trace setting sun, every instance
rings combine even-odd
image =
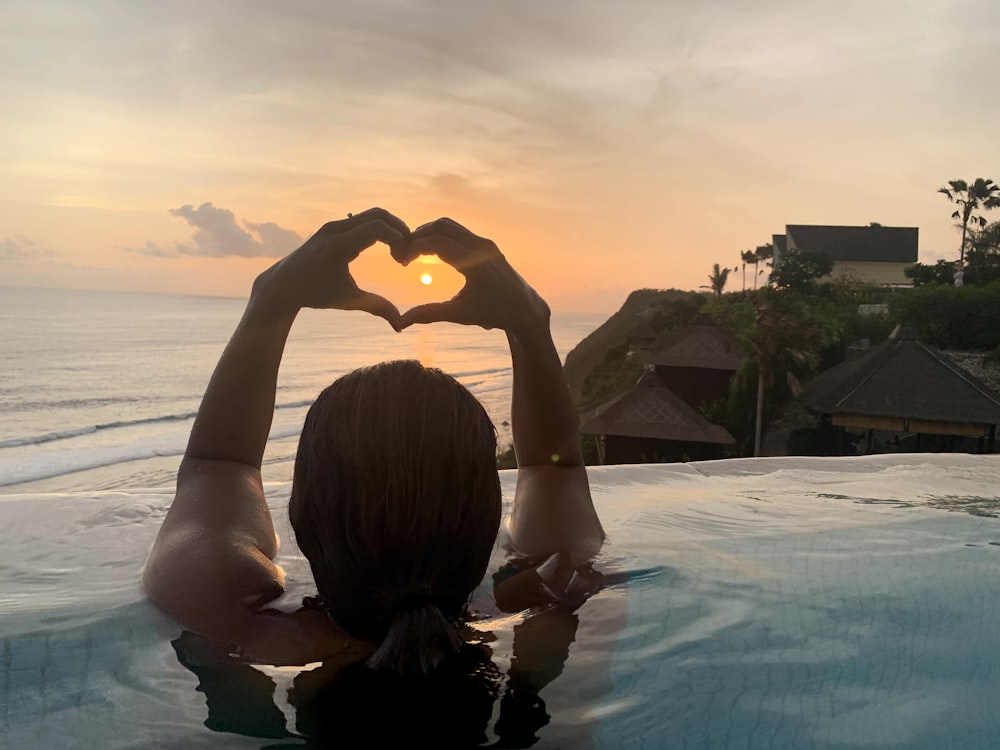
[[[427,273],[420,276],[420,282],[424,285],[429,285],[434,281],[431,275]]]

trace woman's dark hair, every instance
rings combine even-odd
[[[480,403],[454,378],[414,361],[395,361],[357,370],[337,380],[320,394],[306,417],[296,459],[289,511],[298,544],[310,563],[320,597],[334,620],[352,635],[381,645],[367,663],[371,668],[387,668],[405,676],[427,674],[453,654],[462,642],[455,628],[472,591],[483,579],[499,526],[501,499],[496,463],[496,431]]]

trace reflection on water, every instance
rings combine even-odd
[[[458,666],[427,683],[413,684],[387,673],[373,673],[359,665],[328,671],[325,666],[297,674],[282,697],[273,678],[229,655],[210,642],[186,632],[171,642],[180,663],[197,677],[197,690],[205,694],[208,715],[204,725],[214,731],[259,738],[298,738],[308,747],[347,746],[385,747],[406,744],[429,747],[471,747],[486,743],[496,747],[525,748],[538,743],[538,733],[552,720],[540,692],[562,673],[579,625],[577,616],[566,607],[551,607],[525,617],[512,631],[513,648],[506,674],[501,673],[488,646],[466,646]],[[294,717],[289,721],[275,702],[286,702]],[[497,717],[492,720],[498,695]],[[491,631],[486,640],[497,641]]]

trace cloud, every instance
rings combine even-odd
[[[155,243],[147,241],[142,247],[122,247],[127,252],[154,257],[167,258],[175,258],[182,254],[179,249],[172,250],[163,248]],[[179,242],[178,247],[182,244]]]
[[[149,241],[143,247],[127,247],[127,251],[154,257],[177,257],[182,255],[220,258],[224,257],[269,258],[282,257],[302,243],[303,238],[295,232],[284,228],[272,222],[255,223],[247,221],[238,221],[232,211],[216,207],[210,202],[205,202],[196,208],[191,203],[169,211],[171,215],[185,220],[195,230],[190,242],[178,242],[171,250]]]
[[[256,224],[244,221],[244,226],[259,237],[262,247],[280,249],[278,256],[283,256],[300,245],[304,239],[296,232],[284,228],[272,222]]]
[[[31,240],[22,236],[14,237],[9,237],[0,241],[0,260],[14,263],[51,257],[56,254],[51,250],[40,246]]]
[[[472,187],[470,179],[462,175],[449,172],[438,172],[430,177],[428,182],[431,188],[446,195],[453,196],[462,194],[468,191]]]

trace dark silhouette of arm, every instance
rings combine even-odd
[[[142,576],[149,596],[163,609],[191,630],[253,653],[265,644],[284,644],[280,653],[268,651],[270,661],[292,663],[314,656],[298,650],[324,632],[314,612],[294,618],[274,617],[260,611],[260,607],[283,592],[284,574],[272,561],[279,548],[264,495],[260,467],[273,415],[277,374],[287,337],[298,311],[304,307],[366,310],[399,327],[398,311],[386,300],[357,288],[347,266],[365,248],[380,241],[393,247],[404,242],[409,230],[400,220],[377,208],[342,221],[327,224],[295,251],[261,274],[255,282],[247,308],[216,368],[201,403],[179,472],[175,497],[157,537]],[[314,638],[302,638],[302,628],[309,628]]]

